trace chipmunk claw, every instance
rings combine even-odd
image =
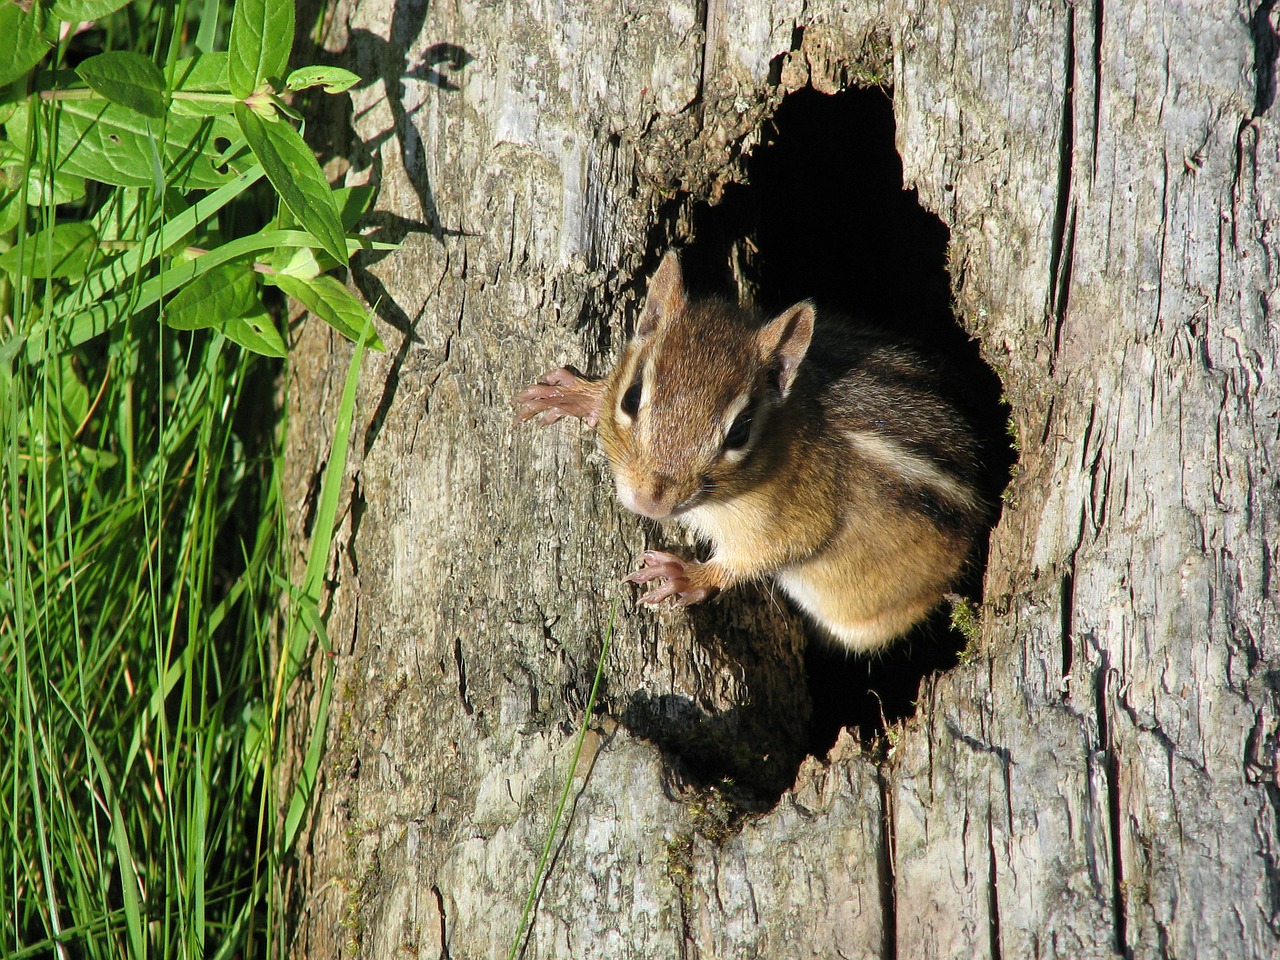
[[[641,598],[640,602],[651,606],[673,598],[677,606],[686,606],[702,602],[716,595],[720,591],[717,586],[701,583],[698,574],[706,568],[705,564],[685,560],[678,556],[664,551],[650,550],[642,554],[639,568],[624,578],[624,582],[640,584],[664,580]]]
[[[516,393],[513,399],[517,407],[517,417],[522,423],[537,417],[540,425],[549,425],[567,416],[583,419],[590,427],[598,424],[604,385],[603,381],[593,380],[569,367],[558,367],[546,372],[533,384]]]

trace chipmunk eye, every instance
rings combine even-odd
[[[637,415],[642,395],[642,386],[639,379],[627,389],[622,397],[620,403],[620,408],[623,413],[633,418]]]
[[[750,436],[752,422],[754,417],[754,404],[751,404],[738,414],[726,436],[722,448],[727,451],[738,450],[745,446]]]

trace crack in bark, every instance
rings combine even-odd
[[[1112,866],[1111,877],[1112,923],[1117,953],[1132,960],[1134,953],[1128,943],[1127,916],[1124,892],[1125,884],[1121,837],[1122,817],[1119,784],[1119,767],[1118,752],[1111,735],[1107,702],[1110,672],[1108,655],[1105,650],[1101,652],[1101,661],[1095,677],[1095,703],[1099,742],[1099,750],[1102,754],[1106,789]]]
[[[1239,239],[1237,209],[1241,201],[1241,188],[1245,171],[1246,152],[1253,160],[1253,178],[1256,182],[1256,150],[1258,138],[1258,117],[1247,117],[1242,119],[1237,130],[1235,149],[1235,166],[1231,187],[1231,241],[1233,250],[1239,250]],[[1253,144],[1246,150],[1245,142],[1246,132],[1254,130]]]
[[[692,834],[684,834],[667,842],[666,876],[676,890],[680,921],[679,955],[681,960],[689,960],[699,952],[694,941],[694,929],[692,914],[694,910],[693,865],[694,840]]]
[[[1045,446],[1048,442],[1052,428],[1055,423],[1056,398],[1051,395],[1048,399],[1042,420],[1043,424],[1040,432],[1039,443],[1041,447]]]
[[[1073,636],[1075,551],[1068,560],[1068,567],[1061,577],[1060,586],[1060,630],[1062,653],[1061,675],[1062,679],[1061,689],[1065,700],[1071,695],[1068,680],[1071,674],[1073,663]]]
[[[1258,118],[1268,110],[1274,101],[1276,90],[1276,65],[1280,50],[1280,40],[1271,21],[1271,15],[1277,0],[1261,0],[1250,19],[1250,31],[1253,36],[1254,48],[1255,96],[1252,118]]]
[[[999,903],[997,884],[997,860],[995,847],[994,830],[990,809],[988,809],[987,823],[988,831],[988,910],[989,948],[991,960],[1001,960],[1000,920]]]
[[[465,663],[462,652],[460,635],[454,637],[454,659],[458,674],[458,690],[461,703],[467,716],[472,716],[475,710],[469,699],[467,684]]]
[[[892,797],[888,778],[881,768],[877,773],[881,807],[881,841],[878,859],[879,863],[882,922],[882,942],[881,955],[884,960],[897,960],[897,938],[896,883],[894,871],[895,853]]]
[[[1267,895],[1271,906],[1266,921],[1268,926],[1276,935],[1280,937],[1280,865],[1277,861],[1276,851],[1265,839],[1260,837],[1261,847],[1259,854],[1263,859],[1267,885]],[[1280,837],[1280,787],[1274,782],[1268,782],[1263,785],[1266,798],[1272,812],[1275,836]]]
[[[1169,160],[1167,150],[1162,150],[1162,160],[1161,205],[1159,223],[1160,234],[1159,238],[1158,271],[1156,279],[1156,304],[1150,330],[1153,334],[1163,326],[1163,303],[1166,267],[1168,260],[1166,254],[1169,236],[1170,202],[1170,189]],[[1154,396],[1158,381],[1153,378],[1152,391]]]
[[[965,733],[952,720],[948,719],[943,722],[949,734],[975,751],[992,755],[999,761],[1005,796],[1005,809],[1008,829],[1012,832],[1014,823],[1014,814],[1012,806],[1012,782],[1011,771],[1013,764],[1011,751],[1006,747],[986,741]]]
[[[959,740],[978,752],[991,754],[998,758],[1005,769],[1012,765],[1011,754],[1008,748],[984,741],[972,735],[964,733],[952,720],[946,718],[945,723],[946,728],[953,738]]]
[[[1103,0],[1094,0],[1092,13],[1093,27],[1093,66],[1094,70],[1093,129],[1091,151],[1091,167],[1094,178],[1097,173],[1097,153],[1099,136],[1102,82]]]
[[[1235,168],[1231,185],[1231,239],[1233,248],[1239,249],[1237,209],[1241,199],[1241,186],[1245,171],[1246,152],[1252,157],[1257,148],[1259,119],[1274,101],[1276,89],[1276,63],[1280,55],[1280,41],[1270,19],[1276,0],[1262,0],[1248,23],[1254,42],[1255,100],[1251,114],[1242,119],[1237,129],[1235,148]],[[1248,130],[1254,130],[1253,143],[1247,150],[1245,140]],[[1254,178],[1256,182],[1256,157],[1253,163]]]
[[[1049,307],[1047,311],[1053,323],[1053,358],[1050,363],[1050,374],[1056,365],[1069,298],[1076,216],[1072,198],[1071,186],[1074,157],[1074,102],[1076,77],[1075,62],[1075,6],[1070,6],[1066,28],[1065,49],[1066,83],[1061,120],[1058,167],[1057,202],[1053,223],[1048,291]]]
[[[1087,469],[1089,480],[1088,502],[1082,505],[1080,526],[1072,557],[1084,541],[1086,510],[1093,538],[1103,529],[1107,516],[1111,473],[1110,460],[1103,461],[1103,444],[1099,441],[1090,458],[1090,443],[1096,421],[1097,403],[1091,403],[1088,423],[1082,448],[1082,469]]]
[[[712,76],[715,66],[715,56],[722,24],[725,18],[725,0],[703,0],[701,7],[702,36],[703,46],[697,86],[693,104],[696,108],[699,121],[701,125],[702,109],[706,101],[707,77]]]
[[[1074,246],[1077,213],[1074,201],[1069,202],[1070,211],[1065,226],[1065,234],[1060,241],[1059,260],[1053,272],[1057,278],[1054,295],[1056,303],[1054,310],[1054,366],[1061,348],[1061,337],[1069,302],[1074,256]],[[1065,187],[1069,201],[1070,186]],[[1069,168],[1066,175],[1069,180],[1070,174]],[[1068,168],[1072,162],[1068,159]]]
[[[1175,790],[1174,765],[1175,759],[1180,759],[1208,783],[1213,779],[1204,759],[1198,759],[1190,753],[1180,749],[1173,737],[1162,728],[1157,718],[1145,720],[1137,708],[1126,698],[1123,687],[1116,695],[1116,703],[1129,719],[1135,730],[1148,734],[1159,744],[1166,754],[1166,772],[1167,784],[1171,790]]]
[[[1060,640],[1062,651],[1061,693],[1065,702],[1071,697],[1069,683],[1074,661],[1074,617],[1076,558],[1085,536],[1086,517],[1097,504],[1095,493],[1097,470],[1101,446],[1095,451],[1091,464],[1089,456],[1090,444],[1096,422],[1097,404],[1090,404],[1088,420],[1083,435],[1081,446],[1081,469],[1088,469],[1091,479],[1089,502],[1081,502],[1075,541],[1066,560],[1065,568],[1060,581]],[[1095,534],[1100,525],[1095,522],[1094,528]]]
[[[439,931],[441,950],[440,956],[442,960],[450,960],[451,956],[448,946],[445,903],[442,892],[438,885],[433,884],[430,889],[436,900],[439,917]]]

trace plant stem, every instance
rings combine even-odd
[[[58,100],[63,101],[96,99],[105,101],[108,100],[89,87],[71,87],[42,91],[37,95],[43,100]],[[171,99],[203,102],[232,103],[238,102],[238,98],[229,93],[206,92],[177,90],[170,93]]]

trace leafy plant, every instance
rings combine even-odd
[[[366,312],[331,273],[370,244],[350,234],[370,192],[331,189],[299,132],[289,96],[312,87],[338,93],[357,78],[333,67],[286,69],[294,32],[292,0],[239,0],[228,19],[218,0],[187,6],[153,0],[34,0],[0,5],[0,599],[0,947],[6,956],[226,956],[285,951],[279,938],[278,869],[305,821],[323,744],[325,708],[313,722],[292,793],[280,797],[277,765],[290,736],[290,691],[311,664],[326,705],[331,681],[319,606],[363,347],[381,348]],[[307,573],[296,588],[278,558],[284,523],[276,419],[279,363],[287,344],[278,322],[283,293],[357,342],[318,505]]]
[[[112,0],[59,0],[51,8],[0,6],[0,33],[18,38],[8,58],[0,57],[0,86],[8,85],[11,96],[0,99],[5,138],[0,143],[0,233],[15,237],[0,266],[16,285],[25,278],[66,284],[65,295],[45,299],[44,327],[66,331],[47,347],[75,347],[154,306],[163,322],[177,329],[212,328],[251,351],[283,358],[285,344],[263,301],[264,287],[278,287],[351,340],[361,335],[367,315],[358,301],[325,271],[348,265],[351,253],[374,245],[346,235],[370,198],[368,190],[333,190],[291,119],[297,119],[281,95],[317,87],[340,93],[359,79],[338,67],[309,67],[286,73],[294,33],[293,4],[287,0],[239,0],[233,11],[228,50],[154,59],[132,51],[105,51],[82,60],[73,71],[50,71],[21,82],[22,73],[48,51],[59,18],[73,20],[123,5]],[[226,237],[216,215],[266,176],[282,207],[268,227],[242,236]],[[54,207],[77,204],[85,215],[69,223]],[[86,182],[119,188],[98,203]],[[40,223],[33,233],[24,229],[32,216]]]

